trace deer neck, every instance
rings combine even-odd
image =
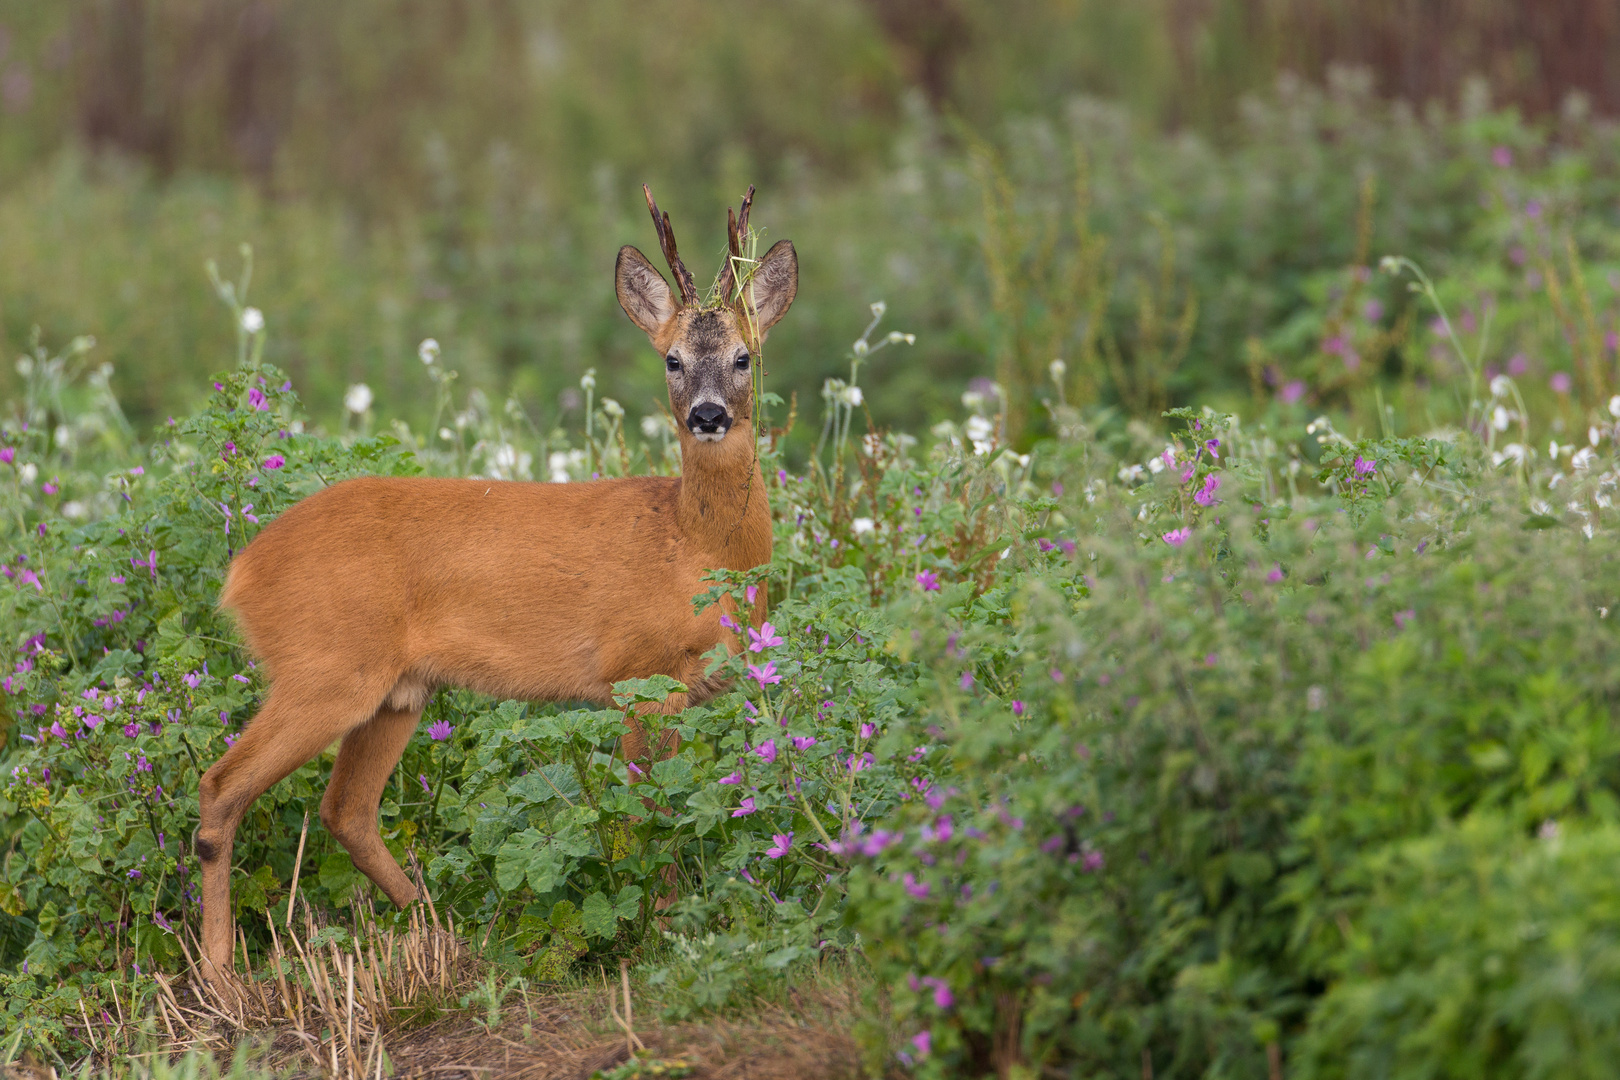
[[[771,520],[765,485],[757,457],[750,440],[751,424],[743,420],[719,443],[701,443],[681,430],[682,472],[676,520],[682,536],[716,568],[747,569],[770,560]]]

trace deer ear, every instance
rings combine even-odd
[[[786,312],[795,298],[798,284],[798,270],[796,252],[789,240],[781,240],[772,246],[755,269],[748,285],[737,302],[742,326],[757,328],[758,338],[763,340],[767,332]]]
[[[619,250],[616,267],[616,293],[621,306],[632,322],[654,342],[662,329],[680,308],[667,282],[640,251],[627,244]]]

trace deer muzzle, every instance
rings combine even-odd
[[[721,404],[714,402],[700,402],[691,408],[687,421],[688,430],[700,441],[719,442],[726,434],[733,421],[727,409]]]

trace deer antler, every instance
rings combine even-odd
[[[695,306],[698,302],[697,292],[692,276],[679,257],[673,232],[667,213],[660,213],[648,186],[644,183],[643,188],[647,204],[653,220],[664,256],[675,278],[682,295],[684,306]]]
[[[728,302],[736,283],[735,260],[742,256],[742,246],[747,236],[748,222],[755,187],[751,184],[742,200],[740,213],[736,213],[728,206],[728,218],[727,235],[729,251],[719,278],[719,297],[722,302]]]

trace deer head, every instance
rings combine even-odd
[[[737,422],[752,420],[753,359],[767,333],[790,307],[797,290],[797,260],[793,245],[785,239],[773,245],[740,286],[737,274],[753,192],[750,187],[737,216],[728,209],[728,257],[717,280],[716,299],[708,305],[701,303],[692,277],[679,257],[668,215],[660,213],[647,186],[644,191],[666,261],[681,291],[678,299],[663,277],[637,248],[626,244],[618,253],[615,288],[622,308],[664,358],[672,413],[697,442],[721,442]]]

